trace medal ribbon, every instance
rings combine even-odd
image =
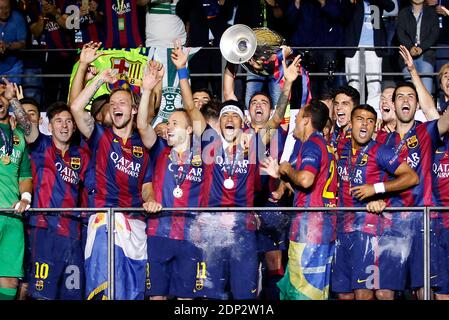
[[[8,156],[12,154],[13,146],[13,130],[10,130],[10,136],[8,140],[5,133],[0,127],[0,135],[6,147],[6,155],[8,155]]]
[[[349,177],[349,181],[350,187],[351,188],[354,177],[355,169],[361,161],[363,157],[371,147],[374,143],[374,141],[370,140],[366,146],[361,150],[357,158],[353,169],[352,166],[352,145],[349,149],[348,161],[347,165]]]
[[[389,161],[393,162],[396,161],[401,151],[407,140],[414,131],[415,133],[416,124],[416,120],[411,130],[408,131],[401,140],[398,146],[395,150],[393,158]],[[390,134],[386,142],[386,145],[388,145],[388,143],[391,138],[392,134]]]
[[[225,169],[226,174],[227,172],[228,178],[229,178],[233,177],[236,169],[236,164],[242,153],[240,148],[238,147],[237,146],[236,153],[236,154],[232,161],[232,164],[230,161],[228,153],[225,149],[224,151],[225,159],[225,165],[224,163]]]
[[[176,151],[172,149],[170,153],[170,158],[172,161],[173,166],[175,166],[174,174],[173,174],[175,181],[177,187],[181,186],[185,179],[186,178],[188,166],[190,165],[192,154],[192,152],[190,152],[188,158],[184,160],[185,159],[180,159],[177,152]],[[179,171],[179,167],[183,167],[182,168],[181,172]]]

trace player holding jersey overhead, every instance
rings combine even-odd
[[[140,207],[150,198],[151,175],[149,154],[142,141],[139,134],[133,129],[133,121],[137,111],[132,92],[124,89],[119,89],[112,92],[109,99],[112,127],[105,127],[99,124],[95,123],[89,112],[84,109],[98,88],[104,83],[115,83],[117,79],[113,70],[108,69],[100,73],[80,94],[72,103],[71,108],[78,128],[86,139],[92,155],[86,176],[86,185],[89,195],[89,207]],[[136,219],[132,219],[132,215],[123,215],[117,212],[116,219],[124,224],[117,225],[117,234],[116,241],[122,241],[123,247],[129,249],[128,241],[133,241],[132,251],[126,250],[123,256],[116,253],[115,269],[117,286],[124,289],[117,293],[116,299],[136,299],[143,298],[145,282],[146,246],[145,223]],[[101,225],[105,223],[104,214],[100,213],[89,218],[89,231],[85,253],[86,257],[86,287],[89,299],[105,289],[106,269],[98,270],[98,266],[88,263],[87,258],[91,261],[102,258],[100,250],[95,250],[95,230]],[[127,232],[127,236],[119,238],[121,232]],[[105,261],[100,261],[101,265],[106,266]],[[106,248],[104,243],[99,248]]]
[[[186,110],[178,109],[171,114],[167,123],[167,140],[158,137],[151,151],[153,171],[153,198],[144,205],[149,212],[156,212],[163,207],[200,207],[204,205],[204,196],[208,191],[203,183],[206,168],[201,160],[201,149],[195,146],[192,139],[193,126]],[[201,265],[201,252],[192,242],[191,234],[196,215],[194,211],[176,211],[174,212],[165,212],[150,216],[147,222],[148,250],[147,287],[146,294],[150,296],[152,300],[165,299],[169,296],[184,298],[193,298],[196,281],[197,267]],[[148,114],[148,105],[147,100],[152,89],[163,78],[163,69],[161,63],[150,61],[143,79],[143,92],[137,120],[139,131],[145,143],[150,125],[147,120]],[[188,78],[180,76],[180,84],[184,105],[194,106],[193,100]],[[185,62],[182,55],[178,55],[180,49],[174,49],[172,53],[172,60],[175,66],[182,67]]]
[[[335,172],[336,168],[332,147],[328,145],[323,136],[322,131],[328,119],[329,111],[325,104],[314,99],[310,104],[301,109],[296,117],[296,124],[293,136],[302,142],[296,157],[292,157],[290,162],[283,162],[279,166],[277,160],[269,158],[263,163],[268,173],[274,177],[279,177],[294,190],[294,207],[315,207],[336,206],[337,177]],[[334,212],[301,212],[293,215],[290,230],[289,257],[286,274],[278,284],[281,290],[281,300],[287,300],[328,299],[331,260],[334,252],[334,248],[336,217]],[[317,270],[312,272],[308,270]]]
[[[30,145],[34,190],[33,208],[73,208],[79,206],[80,189],[89,160],[89,155],[87,150],[71,143],[72,137],[76,129],[69,107],[63,102],[53,103],[47,110],[47,116],[49,120],[49,130],[53,136],[47,136],[40,133],[36,122],[32,122],[21,105],[17,100],[12,100],[19,125],[24,128],[26,142]],[[30,255],[27,268],[30,285],[28,291],[29,296],[36,299],[60,299],[65,300],[74,299],[78,300],[83,298],[84,288],[84,276],[83,253],[80,238],[81,220],[72,212],[61,212],[60,215],[49,215],[43,214],[31,215],[28,222],[28,233],[30,249]]]
[[[438,147],[441,136],[449,131],[449,113],[445,112],[439,119],[422,123],[415,121],[415,114],[419,105],[418,95],[413,83],[402,83],[397,85],[393,94],[396,116],[396,131],[389,134],[386,140],[386,145],[393,149],[395,156],[405,160],[418,175],[421,182],[413,188],[396,195],[390,199],[391,206],[397,207],[420,206],[433,206],[432,191],[432,167],[435,151]],[[388,227],[397,233],[413,234],[413,244],[410,258],[411,276],[411,288],[422,288],[424,267],[423,262],[423,223],[421,215],[416,214],[405,216],[397,214],[392,214]],[[432,281],[431,286],[436,285],[436,270],[431,269]],[[422,290],[418,291],[418,296],[422,299]]]
[[[388,238],[380,237],[382,230],[382,220],[381,216],[369,212],[374,211],[379,212],[383,209],[376,200],[384,198],[383,193],[401,191],[417,184],[419,180],[413,170],[401,159],[395,156],[391,149],[379,144],[371,139],[375,128],[377,117],[376,111],[370,105],[361,105],[354,108],[351,114],[352,137],[342,150],[337,166],[339,181],[339,196],[338,207],[367,207],[367,211],[339,213],[337,221],[337,244],[331,280],[332,284],[332,290],[339,294],[340,299],[373,299],[373,290],[378,290],[375,297],[382,298],[382,289],[390,289],[390,285],[400,285],[404,274],[404,270],[395,270],[396,265],[403,266],[400,261],[402,254],[380,249],[388,245]],[[395,179],[388,179],[389,175]]]

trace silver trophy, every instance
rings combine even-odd
[[[229,62],[235,64],[241,64],[244,69],[256,75],[267,77],[274,74],[276,62],[278,59],[277,55],[281,50],[281,46],[285,44],[285,39],[277,33],[267,28],[251,28],[243,24],[237,24],[228,28],[222,35],[220,43],[220,51],[224,58]]]

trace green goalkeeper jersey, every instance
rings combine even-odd
[[[9,208],[20,199],[19,186],[19,182],[25,179],[32,177],[28,148],[26,144],[23,132],[17,128],[12,132],[9,124],[4,124],[0,123],[0,151],[0,208]]]

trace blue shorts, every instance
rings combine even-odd
[[[196,297],[215,299],[255,299],[257,295],[258,281],[258,270],[259,264],[258,259],[256,237],[255,232],[242,230],[227,230],[221,235],[227,240],[222,242],[216,241],[204,242],[207,244],[203,248],[203,263],[198,271],[198,275],[196,287]],[[229,232],[229,237],[222,235]],[[229,286],[231,297],[227,289]]]
[[[375,236],[357,231],[350,233],[339,233],[337,237],[335,258],[333,263],[331,281],[331,290],[338,293],[348,293],[358,289],[364,289],[375,290],[379,289],[402,290],[405,288],[409,253],[411,249],[411,237],[401,237],[386,233],[381,236]]]
[[[414,219],[414,228],[412,249],[410,259],[410,272],[411,288],[420,288],[424,286],[424,254],[423,239],[423,220],[421,214]],[[440,279],[439,272],[439,259],[438,257],[441,251],[437,235],[438,219],[430,219],[430,265],[431,287],[439,287],[441,282],[445,279]]]
[[[84,293],[84,257],[80,240],[59,235],[53,230],[44,228],[30,227],[29,232],[30,250],[28,279],[29,283],[28,294],[35,299],[62,300],[79,300],[83,299]]]
[[[438,236],[439,240],[439,247],[440,249],[438,258],[439,272],[440,282],[439,280],[438,286],[435,291],[435,293],[445,294],[449,294],[449,229],[446,228],[441,230]]]
[[[290,216],[280,211],[263,211],[259,213],[260,222],[260,226],[257,232],[257,239],[258,251],[261,253],[278,250],[284,250],[287,248],[288,234],[290,222]],[[279,205],[266,200],[266,207],[277,207]]]
[[[197,269],[201,266],[201,251],[195,245],[188,241],[184,240],[175,240],[168,238],[153,236],[149,236],[147,240],[148,259],[146,287],[145,292],[145,296],[172,296],[184,298],[193,298],[196,282]]]

